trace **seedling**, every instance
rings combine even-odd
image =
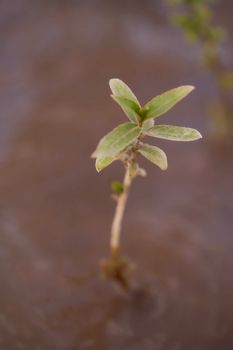
[[[142,142],[146,136],[176,141],[193,141],[202,137],[200,133],[196,130],[191,128],[166,125],[155,125],[154,120],[172,108],[177,103],[191,92],[195,87],[187,85],[175,88],[155,97],[143,106],[141,106],[137,98],[126,84],[122,81],[118,79],[110,79],[110,88],[112,92],[111,97],[118,103],[130,121],[119,125],[101,139],[96,149],[92,155],[96,160],[95,165],[98,173],[116,160],[122,161],[125,170],[125,174],[123,182],[116,181],[112,183],[112,188],[116,202],[116,208],[112,224],[110,242],[111,258],[102,263],[102,269],[105,275],[116,280],[127,289],[128,283],[126,273],[129,265],[126,260],[120,258],[119,253],[122,221],[132,181],[138,176],[146,176],[146,171],[139,166],[138,160],[138,156],[142,156],[163,170],[167,170],[167,158],[165,152],[156,146]]]

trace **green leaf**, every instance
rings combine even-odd
[[[202,138],[200,132],[195,129],[191,128],[184,127],[180,127],[168,125],[157,125],[147,130],[146,135],[168,140],[179,141],[193,141]]]
[[[109,156],[105,157],[99,157],[96,159],[95,166],[97,171],[99,172],[103,169],[109,165],[114,161],[116,160],[116,158]]]
[[[129,166],[129,173],[132,178],[136,176],[139,168],[138,163],[136,161],[132,161]]]
[[[146,132],[154,126],[154,120],[152,119],[147,119],[149,120],[145,120],[142,125],[142,128],[143,132]]]
[[[144,113],[144,119],[146,120],[152,118],[156,118],[165,113],[169,110],[177,103],[187,95],[195,88],[192,86],[186,85],[188,86],[182,86],[168,91],[162,94],[155,97],[150,101],[143,107]]]
[[[124,186],[122,182],[120,181],[114,181],[111,183],[111,187],[112,191],[118,194],[121,194],[124,190]]]
[[[141,120],[141,118],[139,114],[140,107],[132,100],[126,99],[126,98],[113,95],[110,96],[121,106],[121,107],[130,120],[134,123],[139,123]]]
[[[166,170],[167,168],[167,158],[165,152],[159,148],[158,147],[142,143],[140,143],[139,147],[138,152],[151,162],[156,165],[162,170]]]
[[[131,90],[124,82],[119,79],[110,79],[109,83],[110,87],[111,90],[114,96],[122,97],[135,102],[139,107],[140,109],[140,104],[137,98]]]
[[[146,172],[145,169],[139,167],[138,163],[135,161],[131,163],[129,169],[129,173],[132,178],[137,176],[137,175],[145,177],[146,176]]]
[[[97,147],[97,148],[93,154],[94,157],[100,158],[111,157],[115,157],[119,155],[124,149],[130,145],[136,140],[139,135],[141,131],[137,125],[128,122],[121,124],[115,128],[101,139]]]

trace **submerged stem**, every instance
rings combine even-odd
[[[120,237],[123,217],[127,201],[129,193],[129,191],[133,178],[130,174],[130,164],[127,164],[126,169],[126,171],[123,182],[123,191],[119,196],[117,200],[117,204],[113,220],[111,231],[110,245],[112,254],[113,256],[116,255],[119,249],[120,243]]]

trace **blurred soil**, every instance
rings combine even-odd
[[[0,349],[5,350],[87,350],[229,350],[233,348],[233,257],[232,140],[215,142],[209,136],[206,101],[216,98],[216,90],[212,78],[197,65],[199,50],[184,42],[179,31],[171,28],[166,21],[167,10],[162,1],[83,1],[0,1],[1,48],[0,65],[0,115],[0,282]],[[141,160],[149,174],[146,179],[137,179],[133,185],[123,229],[123,252],[138,266],[132,276],[134,291],[127,295],[110,283],[99,278],[98,261],[107,256],[109,234],[114,205],[110,198],[110,182],[124,176],[120,164],[114,164],[98,176],[90,156],[100,137],[120,122],[124,122],[123,114],[110,98],[107,82],[112,77],[119,77],[128,83],[143,102],[164,90],[183,84],[194,84],[197,90],[166,116],[161,117],[161,122],[196,127],[203,133],[203,140],[189,144],[157,142],[168,154],[169,169],[165,173]],[[224,0],[224,6],[217,8],[220,22],[232,33],[232,4]],[[231,42],[222,50],[227,63],[232,56],[233,46]]]

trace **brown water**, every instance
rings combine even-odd
[[[166,9],[161,2],[145,1],[106,2],[102,1],[71,2],[59,1],[17,1],[13,3],[3,0],[0,5],[1,21],[1,91],[0,144],[1,148],[0,207],[0,350],[26,349],[109,350],[229,350],[233,348],[233,259],[232,142],[215,143],[209,139],[207,132],[206,100],[215,98],[216,94],[212,79],[196,65],[198,50],[184,43],[178,31],[171,30],[165,21]],[[128,81],[142,101],[164,90],[184,83],[194,84],[197,90],[160,122],[192,126],[200,129],[204,137],[203,141],[187,144],[157,142],[168,154],[169,170],[164,173],[147,163],[148,178],[135,180],[124,223],[123,251],[138,266],[131,278],[135,289],[127,295],[110,283],[101,279],[98,273],[98,261],[108,254],[109,232],[114,205],[109,196],[110,181],[123,176],[119,164],[114,164],[98,176],[90,155],[100,137],[124,119],[120,111],[109,98],[108,78],[116,76]],[[230,4],[224,0],[225,7],[219,8],[219,19],[230,29]],[[232,51],[230,43],[224,50],[227,62]]]

